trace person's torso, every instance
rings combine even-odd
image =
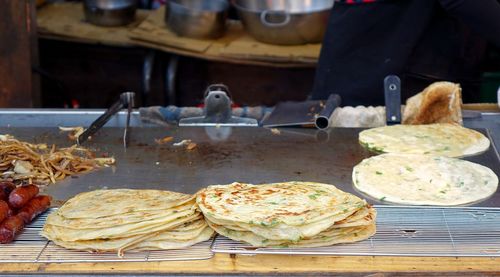
[[[478,65],[484,46],[484,42],[471,33],[457,20],[447,15],[440,7],[436,0],[380,0],[369,3],[353,0],[342,0],[333,8],[318,67],[313,96],[321,94],[339,93],[343,98],[343,103],[351,105],[356,104],[383,104],[383,79],[390,74],[399,74],[403,81],[403,99],[416,93],[420,86],[436,80],[465,81],[475,82],[479,77]],[[417,78],[423,81],[416,87],[405,87],[405,79]]]

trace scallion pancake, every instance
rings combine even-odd
[[[49,237],[54,243],[60,246],[71,249],[88,251],[91,252],[117,252],[121,255],[123,251],[141,248],[141,249],[148,248],[149,250],[166,249],[177,249],[184,248],[202,241],[208,240],[213,234],[213,230],[211,230],[203,219],[199,219],[188,223],[191,227],[197,228],[185,232],[179,228],[177,231],[168,231],[153,233],[137,235],[129,237],[110,239],[82,240],[74,241],[67,241],[61,240],[56,237]]]
[[[117,252],[120,257],[127,250],[164,249],[174,249],[185,248],[202,241],[209,239],[213,234],[213,230],[209,228],[195,201],[195,195],[190,195],[173,192],[157,190],[145,190],[117,189],[115,190],[101,190],[79,194],[66,202],[63,206],[49,215],[40,234],[56,244],[65,248],[95,252]]]
[[[372,151],[380,153],[399,153],[426,154],[451,157],[460,157],[474,155],[484,152],[490,147],[490,141],[484,135],[474,130],[470,129],[454,124],[438,123],[440,124],[416,125],[397,125],[387,126],[370,129],[360,132],[359,137],[360,143]]]
[[[60,240],[69,241],[85,240],[106,239],[120,238],[125,237],[143,234],[154,233],[165,230],[171,229],[200,217],[200,214],[188,214],[177,218],[159,219],[150,221],[146,221],[137,223],[106,228],[90,229],[75,229],[51,225],[47,223],[44,225],[43,232],[52,234],[51,236],[59,238]]]
[[[233,240],[246,242],[256,247],[287,247],[294,248],[327,246],[342,243],[349,243],[363,240],[368,238],[374,234],[376,230],[375,224],[371,224],[366,226],[346,228],[338,228],[324,232],[310,238],[307,238],[296,241],[280,240],[271,240],[248,231],[240,231],[232,230],[224,226],[218,225],[207,221],[210,227],[213,228],[216,232]]]
[[[208,240],[213,236],[214,232],[211,228],[207,226],[207,227],[203,228],[201,232],[196,236],[192,238],[182,240],[176,239],[160,239],[162,240],[154,239],[149,239],[149,238],[138,243],[130,246],[124,250],[138,251],[151,250],[159,250],[180,249],[185,248],[198,243]]]
[[[68,249],[88,251],[89,252],[95,252],[99,253],[104,252],[117,252],[121,257],[122,252],[125,248],[138,243],[150,237],[155,235],[154,233],[150,234],[144,234],[128,237],[112,239],[81,240],[77,241],[68,241],[62,240],[57,237],[48,237],[46,232],[44,236],[52,241],[57,245]]]
[[[478,201],[487,198],[496,192],[498,184],[498,178],[492,170],[484,166],[471,162],[453,158],[416,154],[400,154],[390,153],[376,156],[366,159],[354,167],[352,177],[355,188],[379,200],[402,204],[421,205],[462,205]]]
[[[257,226],[249,224],[219,220],[209,215],[205,215],[206,219],[216,224],[221,225],[236,231],[250,231],[268,239],[277,240],[282,240],[284,239],[294,241],[299,240],[304,237],[311,237],[321,232],[320,230],[324,230],[328,228],[337,228],[363,226],[373,224],[373,221],[376,215],[376,210],[366,205],[348,217],[348,218],[336,222],[328,218],[324,219],[321,221],[299,226],[285,226],[281,225],[272,226],[272,228],[267,228],[264,226]]]
[[[79,218],[95,218],[106,217],[136,212],[148,211],[167,210],[173,207],[179,206],[192,200],[194,196],[186,194],[168,191],[154,190],[114,189],[112,190],[97,190],[89,192],[81,193],[67,201],[58,211],[58,213],[68,219]]]
[[[199,193],[197,197],[197,202],[205,217],[221,224],[232,224],[270,239],[298,240],[303,237],[315,235],[328,228],[337,221],[341,221],[365,206],[365,201],[353,195],[341,191],[331,185],[309,182],[288,182],[256,185],[238,183],[227,185],[218,185],[210,186]]]
[[[116,214],[108,217],[90,218],[66,218],[57,211],[49,216],[46,222],[51,225],[76,229],[91,229],[112,227],[159,219],[164,219],[167,217],[175,218],[179,217],[179,214],[194,213],[196,208],[194,200],[184,204],[164,210],[139,211],[122,214]]]

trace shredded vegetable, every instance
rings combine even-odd
[[[47,144],[33,144],[17,140],[13,136],[7,135],[0,135],[0,180],[8,180],[17,183],[32,183],[45,184],[54,183],[67,177],[76,174],[90,171],[96,168],[110,165],[115,163],[115,158],[96,158],[93,152],[85,148],[75,145],[65,148],[58,148],[54,145],[49,147]]]

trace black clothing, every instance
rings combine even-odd
[[[500,3],[496,0],[392,0],[358,5],[336,4],[332,10],[318,63],[312,95],[312,99],[326,99],[332,92],[341,95],[343,105],[383,105],[383,80],[387,75],[396,74],[400,76],[402,81],[402,94],[403,100],[417,93],[434,81],[446,80],[461,83],[463,89],[464,101],[475,101],[474,97],[480,85],[480,76],[479,63],[486,47],[485,38],[495,45],[500,47]]]

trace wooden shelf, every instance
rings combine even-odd
[[[282,46],[260,43],[248,35],[238,21],[229,21],[227,34],[218,40],[202,40],[180,37],[169,31],[164,22],[164,7],[153,11],[138,10],[135,22],[123,27],[101,27],[90,24],[85,21],[81,3],[54,3],[44,5],[38,10],[37,19],[39,36],[43,38],[93,44],[99,44],[123,47],[145,47],[179,55],[214,61],[230,63],[278,67],[315,67],[322,45],[316,44],[293,46]]]

